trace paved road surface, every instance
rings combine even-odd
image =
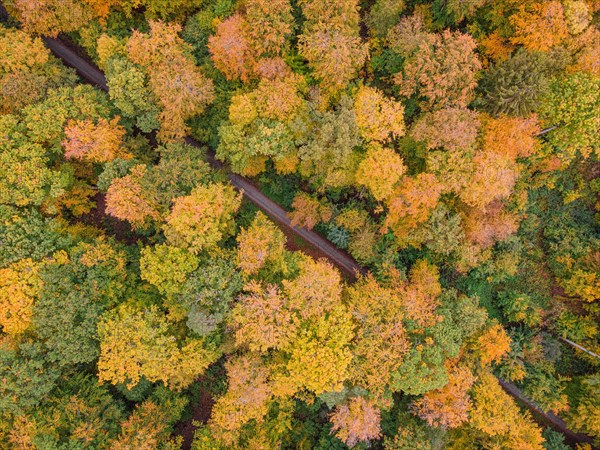
[[[523,395],[521,391],[513,384],[498,378],[499,383],[506,392],[523,403],[531,411],[543,417],[553,428],[558,430],[564,434],[569,441],[580,443],[588,443],[593,445],[594,440],[588,436],[580,433],[576,433],[570,430],[562,419],[551,412],[546,412],[541,409],[534,403]]]
[[[365,269],[360,266],[347,254],[341,251],[328,241],[318,234],[304,228],[292,227],[285,210],[266,196],[246,178],[228,171],[228,178],[234,186],[243,192],[244,196],[270,217],[280,226],[292,232],[316,249],[347,274],[354,277],[357,273],[366,273]],[[74,67],[82,78],[108,92],[105,76],[93,65],[59,40],[50,38],[44,38],[45,43],[55,55],[63,60],[67,66]],[[542,410],[530,400],[526,398],[516,386],[512,384],[499,379],[500,384],[506,392],[523,403],[532,411],[543,417],[552,427],[561,432],[569,439],[575,442],[582,442],[593,443],[592,439],[585,435],[569,430],[564,421],[554,414]],[[219,169],[227,169],[223,163],[215,159],[214,154],[208,153],[208,163]],[[187,137],[186,142],[191,145],[202,146],[191,137]],[[542,135],[552,129],[543,130]]]
[[[209,152],[207,160],[216,168],[225,169],[232,184],[242,192],[246,198],[265,213],[281,227],[299,237],[315,249],[350,277],[355,277],[357,273],[365,273],[364,269],[357,264],[348,254],[340,250],[319,234],[301,227],[293,227],[284,209],[266,196],[247,179],[239,175],[231,173],[222,162],[216,160],[213,154]],[[85,80],[108,92],[106,79],[101,71],[60,40],[51,38],[45,37],[44,42],[52,52],[69,66],[75,68],[78,74]],[[186,137],[186,142],[191,145],[198,146],[202,145],[190,137]]]

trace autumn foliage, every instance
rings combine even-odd
[[[169,242],[176,246],[188,249],[191,253],[196,254],[203,250],[213,248],[225,237],[231,234],[233,223],[233,216],[241,204],[241,194],[236,194],[234,190],[230,185],[218,184],[214,184],[206,186],[197,186],[189,196],[175,198],[171,212],[167,218],[164,227],[165,236]]]
[[[402,72],[398,73],[395,78],[395,82],[399,86],[401,94],[407,97],[416,94],[427,99],[426,105],[431,108],[440,108],[445,106],[464,107],[469,103],[473,96],[477,80],[477,74],[481,67],[481,63],[475,52],[476,44],[471,36],[457,32],[451,32],[446,30],[441,34],[426,34],[408,59]]]
[[[181,30],[180,25],[150,21],[150,33],[145,34],[135,31],[127,43],[127,55],[135,63],[145,68],[149,73],[150,87],[159,100],[162,110],[159,118],[161,123],[160,138],[165,141],[173,140],[185,136],[188,130],[185,120],[203,111],[214,99],[214,91],[212,80],[206,78],[194,64],[189,55],[190,50],[188,45],[177,35]]]
[[[389,210],[384,226],[391,229],[398,238],[402,239],[413,229],[418,225],[428,219],[431,212],[436,205],[441,191],[441,186],[434,175],[430,174],[420,174],[416,177],[405,177],[401,179],[394,193],[389,199],[387,203]]]
[[[356,118],[358,126],[364,138],[368,140],[373,140],[381,142],[385,142],[393,138],[401,137],[405,131],[403,114],[404,110],[401,104],[390,99],[385,98],[383,94],[375,88],[361,86],[356,95],[354,106],[356,113]]]
[[[98,125],[88,120],[76,122],[70,120],[65,131],[66,139],[63,143],[65,150],[65,157],[87,161],[101,163],[108,162],[118,157],[126,159],[130,156],[121,148],[123,136],[125,135],[125,131],[118,123],[120,118],[116,117],[109,122],[104,119],[99,119]]]
[[[373,145],[368,149],[364,158],[358,166],[355,176],[357,184],[366,186],[375,198],[380,201],[387,199],[393,194],[396,185],[403,175],[405,169],[402,158],[390,148]]]
[[[380,434],[379,426],[380,420],[380,414],[378,409],[370,402],[362,397],[356,397],[349,400],[348,404],[338,406],[330,419],[333,424],[332,432],[333,432],[350,447],[354,447],[358,442],[367,442],[372,439],[377,438]]]
[[[523,396],[544,411],[554,411],[571,430],[600,440],[598,375],[600,274],[599,210],[600,88],[598,1],[594,0],[242,0],[4,0],[0,40],[0,449],[272,450],[276,449],[495,450],[565,450],[564,437],[536,422],[513,397]],[[86,83],[95,65],[105,75],[106,87]],[[72,52],[93,64],[82,68]]]
[[[545,51],[559,44],[567,37],[568,33],[567,24],[565,20],[563,5],[557,1],[546,1],[548,2],[535,3],[528,5],[521,5],[518,12],[509,18],[511,23],[515,28],[515,33],[511,40],[514,43],[523,45],[527,48],[533,50]]]
[[[454,367],[449,371],[448,380],[448,384],[442,388],[424,394],[422,398],[416,401],[413,405],[416,414],[430,425],[443,428],[455,428],[460,426],[469,420],[469,413],[472,407],[472,403],[469,392],[476,379],[476,378],[467,367]]]

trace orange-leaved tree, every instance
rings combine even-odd
[[[398,239],[401,240],[405,238],[409,232],[427,220],[433,210],[436,206],[443,187],[433,174],[421,173],[414,177],[406,176],[401,179],[394,193],[387,201],[388,212],[384,224],[384,230],[391,229]]]
[[[488,443],[497,447],[524,450],[542,450],[544,440],[541,434],[541,429],[537,426],[528,412],[522,413],[513,399],[503,390],[494,376],[488,372],[483,372],[472,390],[473,406],[470,416],[470,425],[486,435]]]
[[[119,117],[116,117],[109,121],[101,117],[96,124],[92,120],[69,121],[65,130],[66,139],[62,142],[65,150],[65,157],[68,159],[77,159],[90,162],[103,163],[111,161],[116,158],[126,159],[131,156],[122,148],[122,141],[125,134],[125,129],[119,123]]]
[[[304,192],[300,192],[295,197],[292,203],[293,211],[288,214],[290,218],[292,226],[296,226],[305,227],[311,230],[318,222],[326,222],[330,220],[333,213],[331,207],[325,203]]]
[[[526,118],[515,118],[502,115],[497,118],[487,118],[484,120],[483,133],[483,148],[494,153],[506,156],[514,160],[518,157],[525,157],[530,156],[535,153],[538,146],[538,142],[535,136],[541,129],[536,114]]]
[[[256,59],[250,42],[248,25],[242,15],[236,13],[218,24],[216,34],[209,37],[208,46],[215,67],[221,71],[228,80],[235,80],[240,79],[244,82],[248,82],[251,78],[256,64]]]
[[[106,213],[120,219],[129,221],[134,228],[143,228],[153,221],[160,219],[160,213],[156,203],[149,194],[143,189],[142,182],[147,170],[145,165],[140,164],[133,167],[128,174],[123,177],[114,179],[108,189],[106,196]]]
[[[329,420],[333,423],[332,432],[350,447],[353,447],[360,442],[368,443],[371,440],[377,439],[380,435],[380,411],[372,400],[368,400],[361,396],[350,398],[346,403],[336,407]]]
[[[441,34],[426,34],[413,53],[408,57],[402,72],[397,73],[395,81],[399,86],[401,95],[408,97],[415,94],[426,99],[425,105],[430,108],[440,108],[446,106],[466,107],[473,97],[479,70],[483,67],[475,51],[476,43],[470,35],[459,32],[453,32],[446,30]]]
[[[522,4],[516,14],[512,15],[509,19],[512,25],[516,29],[514,34],[510,39],[512,43],[525,45],[524,47],[531,50],[546,51],[555,46],[560,44],[568,35],[568,30],[564,15],[564,11],[562,3],[558,1],[547,1],[543,2],[534,2],[530,4]]]
[[[191,55],[191,46],[184,41],[178,34],[181,30],[181,26],[177,24],[169,24],[158,21],[150,21],[150,30],[148,34],[134,31],[127,44],[127,53],[130,60],[144,67],[149,75],[150,87],[159,100],[162,110],[159,117],[162,126],[157,137],[164,141],[175,140],[186,135],[188,131],[185,121],[191,117],[200,113],[214,100],[215,94],[212,80],[206,77],[195,64]]]
[[[445,428],[456,428],[469,420],[469,414],[472,404],[469,392],[476,378],[467,366],[454,366],[448,372],[448,384],[441,388],[426,393],[412,404],[414,412],[431,426]]]

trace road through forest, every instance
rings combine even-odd
[[[324,256],[351,278],[355,277],[357,273],[365,273],[364,269],[360,266],[346,253],[340,250],[319,234],[305,228],[292,226],[285,210],[265,195],[249,180],[239,175],[230,172],[222,162],[216,160],[213,153],[209,150],[207,160],[213,167],[225,170],[232,185],[241,191],[248,200],[260,209],[286,231],[297,236],[314,248],[317,254]],[[88,82],[95,85],[101,89],[108,92],[108,87],[106,79],[103,73],[66,44],[57,39],[45,37],[43,39],[48,48],[67,65],[74,68],[81,77]],[[188,144],[199,147],[204,147],[192,138],[188,136],[185,140]]]
[[[209,163],[215,167],[226,171],[231,182],[236,188],[242,191],[245,197],[275,221],[281,228],[298,237],[315,249],[317,253],[327,258],[337,267],[350,277],[354,277],[358,274],[367,272],[355,260],[346,253],[338,249],[326,239],[313,231],[298,227],[293,227],[284,209],[266,196],[249,180],[239,175],[231,173],[224,164],[214,158],[214,154],[209,153],[207,158]],[[67,65],[74,68],[81,77],[86,81],[97,86],[103,90],[108,91],[107,81],[102,72],[61,40],[44,37],[43,40],[50,50]],[[515,386],[502,380],[498,380],[507,393],[520,401],[536,414],[542,417],[544,422],[565,435],[572,442],[580,442],[593,443],[592,439],[585,435],[569,430],[563,420],[551,413],[544,412],[531,401]],[[186,140],[189,145],[202,146],[189,136]],[[550,131],[553,127],[542,131],[540,135]]]

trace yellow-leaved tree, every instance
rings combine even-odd
[[[172,245],[187,249],[193,254],[197,254],[204,250],[214,248],[224,238],[232,234],[234,230],[233,216],[241,204],[242,195],[237,193],[231,185],[220,183],[215,183],[205,186],[199,186],[194,189],[189,196],[175,198],[171,212],[167,218],[164,227],[164,232],[167,239]]]
[[[371,144],[368,149],[363,160],[359,164],[355,176],[356,183],[367,187],[375,199],[382,201],[392,196],[396,185],[404,173],[405,169],[402,158],[392,149],[375,144]]]
[[[258,212],[251,224],[249,228],[241,230],[237,238],[238,244],[238,249],[237,256],[238,266],[245,273],[249,275],[254,275],[267,264],[273,264],[277,267],[282,268],[285,248],[285,237],[282,231],[275,226],[262,212]]]
[[[470,425],[486,435],[483,441],[487,443],[486,447],[505,448],[513,450],[542,450],[544,440],[541,434],[541,429],[537,426],[528,412],[522,413],[515,402],[502,388],[494,376],[488,372],[483,372],[480,376],[472,391],[473,405],[470,416]]]
[[[98,362],[98,376],[101,381],[107,381],[114,384],[124,383],[130,387],[135,386],[143,378],[153,382],[161,381],[168,387],[176,389],[184,388],[194,381],[213,362],[221,355],[219,351],[213,344],[194,338],[180,342],[171,331],[171,325],[167,320],[165,315],[154,306],[147,309],[138,309],[125,304],[114,310],[110,311],[98,325],[98,333],[100,341],[100,356]]]
[[[404,108],[401,103],[389,98],[386,98],[382,92],[375,88],[367,86],[361,86],[356,95],[354,103],[357,124],[362,135],[365,139],[381,142],[385,142],[391,139],[403,136],[405,132],[404,117]]]
[[[4,269],[0,269],[0,325],[5,333],[13,335],[22,333],[28,329],[31,323],[32,309],[35,299],[40,293],[42,282],[38,275],[40,264],[28,258],[17,261]]]

